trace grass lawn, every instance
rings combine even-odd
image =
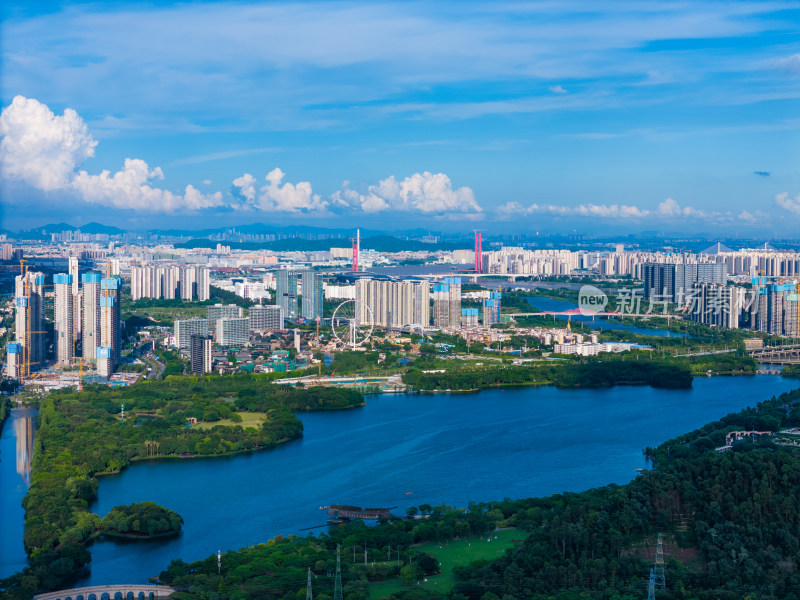
[[[505,551],[515,545],[514,539],[523,539],[527,534],[517,529],[504,529],[493,533],[491,542],[475,537],[459,540],[451,540],[447,543],[443,543],[441,549],[434,543],[428,543],[412,548],[417,551],[435,555],[441,564],[441,574],[427,578],[427,582],[421,581],[418,588],[436,590],[442,592],[446,592],[454,585],[455,581],[452,570],[457,566],[465,566],[474,561],[484,559],[491,560],[501,557]],[[388,598],[391,594],[404,589],[400,579],[394,579],[370,583],[369,588],[370,600],[377,600]]]
[[[219,421],[199,423],[194,427],[201,429],[210,429],[216,425],[233,426],[239,425],[245,428],[259,428],[266,419],[266,413],[260,412],[240,412],[238,413],[242,418],[242,423],[237,423],[227,419],[223,419]]]

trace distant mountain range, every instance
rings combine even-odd
[[[75,231],[79,230],[83,233],[92,234],[99,234],[120,235],[127,232],[117,227],[104,225],[96,222],[90,222],[85,225],[78,227],[63,223],[46,225],[33,229],[19,232],[20,234],[44,236],[48,236],[53,233],[60,233],[64,231]]]

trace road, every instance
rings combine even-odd
[[[145,379],[152,380],[159,380],[163,374],[166,365],[160,361],[150,350],[152,347],[152,342],[145,342],[136,347],[131,354],[139,358],[145,362],[150,369],[145,376]]]

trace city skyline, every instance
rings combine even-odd
[[[3,20],[0,137],[0,227],[19,230],[61,220],[76,226],[94,220],[128,229],[233,226],[257,222],[338,228],[355,225],[383,230],[416,227],[443,230],[482,228],[493,231],[645,231],[771,236],[794,231],[800,219],[800,179],[796,170],[800,52],[795,34],[800,6],[790,2],[632,3],[525,3],[496,6],[456,3],[204,3],[197,5],[162,2],[107,7],[79,2],[25,4],[9,2]]]

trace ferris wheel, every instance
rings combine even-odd
[[[351,299],[343,302],[337,306],[333,313],[331,320],[332,331],[334,336],[342,346],[353,350],[365,344],[371,337],[374,327],[373,311],[367,304],[359,300]]]

